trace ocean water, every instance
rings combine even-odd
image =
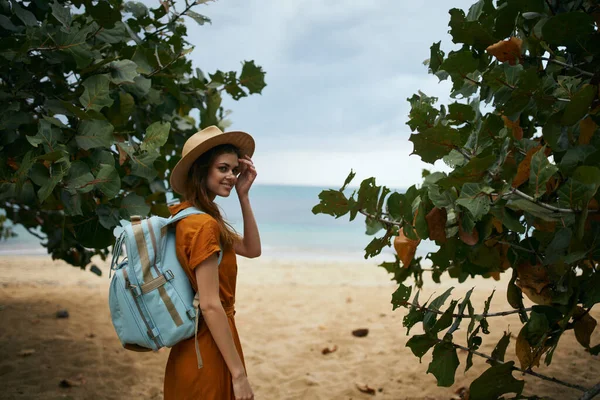
[[[386,247],[380,256],[368,261],[364,260],[364,248],[373,237],[365,235],[364,217],[359,216],[350,223],[348,215],[337,219],[331,216],[320,214],[315,216],[311,211],[314,206],[319,203],[318,194],[326,188],[302,186],[264,185],[257,184],[251,189],[250,198],[259,228],[263,250],[263,257],[270,258],[316,261],[370,262],[394,261],[393,250]],[[39,244],[39,240],[17,225],[14,230],[20,236],[4,241],[0,241],[0,255],[19,254],[47,254],[46,249]],[[233,191],[229,198],[216,198],[226,218],[238,232],[243,233],[242,217],[237,195]],[[435,246],[430,242],[423,242],[419,247],[417,255],[424,255],[429,251],[435,251]]]

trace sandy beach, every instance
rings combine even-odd
[[[437,388],[434,376],[426,373],[432,352],[423,357],[422,364],[405,346],[407,339],[402,323],[406,309],[393,310],[390,301],[395,285],[384,270],[373,265],[340,263],[308,264],[304,261],[250,260],[240,259],[236,319],[244,350],[248,373],[258,399],[453,399],[460,387],[466,387],[489,366],[481,359],[476,359],[472,369],[464,373],[466,353],[458,353],[461,363],[452,388]],[[163,349],[156,353],[136,353],[122,349],[110,322],[107,299],[109,281],[107,264],[100,264],[105,274],[101,277],[46,257],[0,257],[0,399],[161,399],[164,368],[169,350]],[[551,367],[542,366],[538,372],[587,387],[595,385],[600,378],[600,357],[592,357],[577,343],[572,331],[563,335]],[[437,286],[429,279],[426,283],[422,299],[434,292],[440,293],[451,285],[456,287],[453,298],[458,298],[475,285],[473,304],[481,304],[496,289],[491,311],[506,311],[505,293],[506,281],[479,280],[457,285],[454,281]],[[558,399],[576,399],[581,392],[514,372],[515,378],[527,380],[526,392]],[[481,351],[490,354],[505,329],[516,335],[521,326],[516,316],[490,319],[492,333],[485,337]],[[369,329],[367,337],[354,337],[351,332],[359,328]],[[360,393],[356,384],[376,389],[374,395]],[[56,319],[56,311],[67,309],[70,318]],[[507,353],[507,359],[514,359],[514,339]],[[592,344],[600,343],[600,333],[598,329],[592,337]],[[465,339],[465,323],[457,335],[460,341]],[[338,349],[328,354],[321,353],[324,348]],[[594,310],[593,316],[600,321],[600,310]]]

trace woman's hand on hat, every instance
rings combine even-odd
[[[238,196],[243,196],[247,195],[257,175],[257,172],[251,158],[246,154],[243,158],[239,158],[238,161],[240,165],[240,169],[241,171],[238,177],[236,184],[236,191],[238,194]]]

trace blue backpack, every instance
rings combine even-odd
[[[131,216],[131,224],[115,228],[114,233],[116,238],[111,265],[111,273],[115,272],[110,284],[109,303],[112,322],[119,338],[124,348],[136,351],[156,351],[163,347],[171,347],[183,340],[197,335],[198,323],[200,313],[198,296],[194,291],[189,280],[177,258],[175,242],[175,229],[169,229],[170,225],[190,215],[204,213],[196,208],[190,207],[168,218],[153,216],[145,219],[135,216]],[[203,365],[196,337],[195,344],[199,369]],[[126,251],[125,259],[118,261],[124,244]],[[219,265],[223,252],[219,256]]]

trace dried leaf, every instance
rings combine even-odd
[[[375,395],[376,393],[375,389],[370,387],[366,384],[359,383],[355,383],[356,387],[360,392],[372,395]]]
[[[529,150],[526,154],[525,158],[521,162],[518,167],[517,174],[512,183],[512,187],[516,188],[520,186],[524,183],[529,179],[530,173],[531,161],[534,154],[542,148],[542,146],[538,146]]]
[[[119,154],[119,165],[123,166],[122,165],[126,162],[128,156],[127,152],[122,149],[118,144],[117,147]]]
[[[584,145],[589,144],[593,135],[595,131],[598,126],[592,119],[589,115],[588,117],[580,121],[580,133],[578,141],[580,145]]]
[[[404,230],[400,229],[399,234],[394,240],[394,247],[397,253],[405,268],[409,266],[414,258],[417,248],[421,240],[412,240],[405,236],[403,231]]]
[[[476,228],[477,227],[474,227],[472,232],[468,233],[464,231],[461,224],[459,224],[459,236],[460,238],[464,243],[472,246],[478,243],[479,239],[479,234]]]
[[[542,265],[532,265],[526,261],[517,266],[517,272],[518,278],[516,282],[517,286],[521,287],[528,287],[532,289],[537,293],[541,293],[545,287],[547,287],[550,283],[547,271]]]
[[[492,223],[498,233],[502,233],[503,231],[503,226],[502,221],[495,217],[492,218]]]
[[[513,136],[516,140],[521,140],[523,137],[523,130],[521,126],[520,125],[520,118],[515,121],[510,120],[509,118],[503,115],[502,118],[504,122],[504,124],[507,128],[511,129]]]
[[[325,355],[332,353],[336,351],[337,351],[338,347],[337,345],[334,345],[332,348],[326,347],[322,349],[322,354]]]
[[[352,331],[352,335],[356,337],[365,337],[368,335],[369,331],[369,330],[365,328],[360,328],[362,329],[357,329]]]
[[[427,214],[426,219],[428,227],[429,233],[429,239],[437,241],[440,243],[445,243],[447,239],[445,229],[447,218],[447,212],[445,208],[439,208],[435,207]]]
[[[540,219],[536,219],[533,224],[536,229],[542,232],[555,232],[556,230],[556,221],[547,221]]]
[[[511,65],[515,65],[520,62],[521,56],[522,44],[522,40],[516,37],[511,37],[507,40],[501,41],[487,47],[486,50],[488,53],[496,57],[498,61],[503,62],[508,61]]]
[[[590,342],[591,336],[595,329],[597,325],[597,321],[582,308],[578,306],[574,316],[575,321],[574,326],[574,332],[577,340],[583,347],[588,348],[590,347]]]
[[[540,359],[543,352],[538,352],[538,354],[534,354],[534,351],[529,343],[526,338],[526,326],[523,326],[517,338],[516,343],[516,354],[520,362],[522,369],[528,369],[533,366],[539,366]]]

